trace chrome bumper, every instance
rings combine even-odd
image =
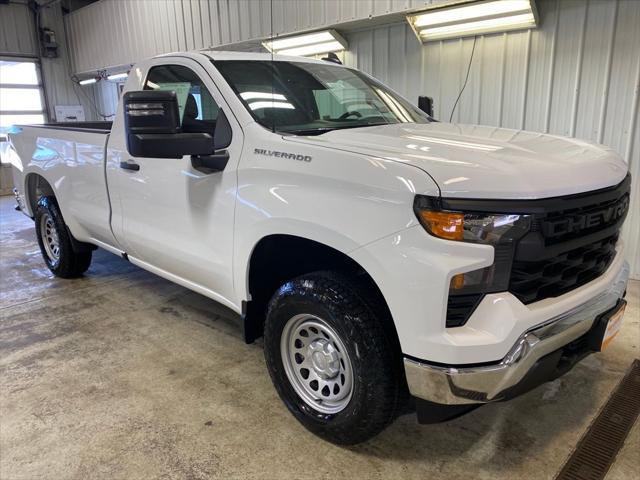
[[[503,399],[507,391],[520,382],[540,358],[563,347],[588,332],[597,316],[614,307],[625,292],[629,274],[629,264],[625,262],[609,288],[587,302],[524,333],[500,362],[494,365],[462,368],[430,365],[406,358],[404,360],[405,372],[410,392],[415,397],[441,404],[458,405],[492,402]]]

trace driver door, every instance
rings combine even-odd
[[[223,171],[204,173],[190,155],[179,158],[130,158],[125,145],[120,145],[117,158],[110,165],[108,172],[109,184],[115,184],[118,201],[112,204],[114,232],[133,263],[209,296],[233,308],[239,307],[234,303],[232,267],[236,170],[242,144],[242,131],[206,71],[193,60],[180,58],[165,58],[166,63],[153,65],[148,71],[142,87],[146,90],[171,90],[177,94],[182,132],[208,132],[213,136],[219,112],[224,109],[232,129],[232,140],[228,148],[229,160]],[[115,135],[122,141],[123,135]]]

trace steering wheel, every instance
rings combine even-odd
[[[361,119],[362,115],[360,112],[356,111],[348,111],[344,113],[339,117],[339,120],[344,120],[351,116],[354,116]]]

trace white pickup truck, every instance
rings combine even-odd
[[[274,385],[289,411],[312,432],[340,445],[361,442],[380,432],[399,414],[414,408],[422,424],[449,419],[487,402],[506,400],[564,373],[586,354],[603,349],[617,332],[622,318],[628,271],[618,234],[629,206],[630,178],[626,164],[610,149],[575,139],[499,128],[440,123],[367,74],[328,61],[256,54],[207,51],[159,56],[132,67],[114,123],[15,127],[10,139],[18,208],[33,219],[44,259],[53,274],[65,278],[79,276],[90,267],[93,248],[99,247],[121,256],[136,265],[211,298],[237,312],[247,343],[263,335],[266,361]]]

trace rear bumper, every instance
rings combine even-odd
[[[595,319],[600,315],[615,307],[625,292],[629,274],[629,264],[624,262],[611,283],[596,296],[572,309],[555,317],[527,331],[521,335],[503,359],[496,363],[489,365],[457,367],[459,366],[436,365],[405,358],[404,364],[409,390],[414,397],[434,403],[446,405],[464,405],[484,403],[506,399],[524,391],[521,387],[526,377],[540,378],[538,385],[549,378],[533,375],[543,365],[548,363],[550,354],[556,353],[559,360],[563,348],[588,333],[594,326]]]

